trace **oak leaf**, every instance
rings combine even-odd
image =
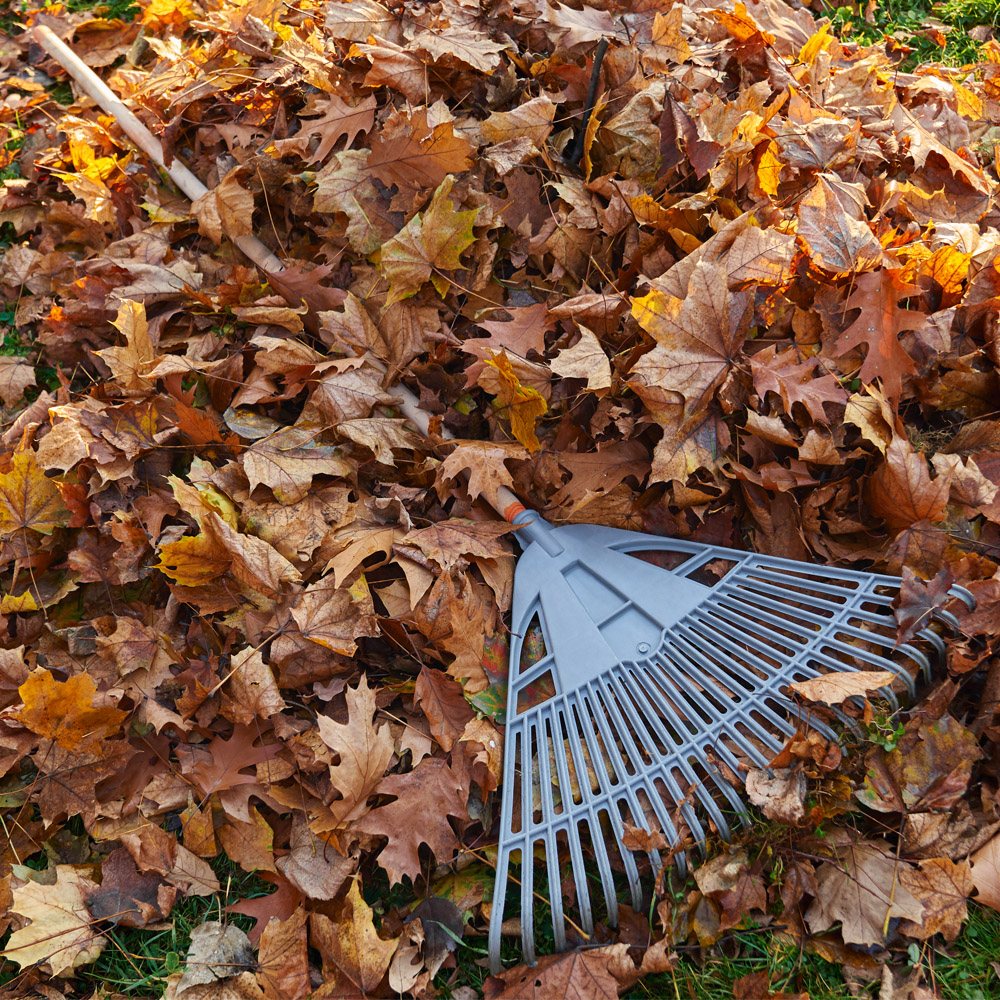
[[[324,106],[316,108],[322,114],[317,118],[303,119],[301,132],[295,137],[320,135],[320,142],[311,159],[311,163],[319,163],[326,159],[336,143],[342,136],[346,136],[345,148],[350,147],[359,132],[369,132],[373,126],[376,104],[374,96],[370,95],[361,100],[356,106],[351,106],[336,94],[331,94],[326,97]]]
[[[867,351],[859,372],[862,382],[869,383],[879,377],[886,396],[892,400],[898,399],[902,391],[902,377],[916,373],[916,365],[898,338],[904,331],[920,329],[928,322],[924,313],[899,307],[899,299],[918,293],[917,287],[902,283],[897,271],[884,268],[858,277],[854,291],[846,304],[846,309],[861,309],[859,316],[837,339],[833,349],[842,356],[857,346],[867,346]]]
[[[396,884],[405,876],[416,878],[422,869],[418,851],[420,844],[428,844],[439,864],[448,861],[459,842],[448,820],[447,816],[462,817],[467,815],[462,783],[441,758],[426,758],[409,773],[388,775],[377,787],[378,794],[396,796],[395,801],[372,810],[352,827],[357,831],[385,837],[389,840],[378,856],[378,863],[387,872],[391,883]]]
[[[462,737],[467,724],[474,719],[475,713],[465,698],[461,686],[441,670],[430,669],[425,666],[421,668],[414,691],[414,697],[429,722],[431,733],[445,751],[450,751],[458,739]]]
[[[376,727],[371,723],[376,710],[374,689],[369,688],[366,678],[362,676],[356,687],[347,689],[348,722],[340,724],[325,716],[318,718],[319,734],[323,741],[339,758],[339,763],[329,765],[330,784],[341,794],[341,799],[330,804],[329,808],[335,822],[339,824],[357,819],[367,811],[367,800],[380,784],[396,748],[387,723]]]

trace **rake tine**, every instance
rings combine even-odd
[[[554,741],[551,728],[551,719],[539,715],[537,722],[537,745],[539,749],[537,756],[539,772],[539,798],[542,822],[547,828],[543,836],[546,863],[548,871],[549,893],[554,940],[557,950],[563,950],[565,946],[565,923],[562,905],[561,882],[559,876],[558,853],[552,828],[555,818],[555,805],[552,794],[553,785],[549,757],[550,747],[554,755]],[[567,790],[560,785],[560,794]]]
[[[969,611],[974,611],[976,607],[976,600],[973,594],[969,590],[962,586],[955,584],[948,591],[949,595],[962,601],[966,606]]]
[[[522,851],[521,878],[521,930],[522,946],[525,962],[530,965],[535,963],[534,937],[533,933],[534,911],[534,843],[532,838],[525,836]]]
[[[565,917],[563,907],[557,843],[554,833],[550,833],[546,840],[546,859],[548,874],[548,897],[550,904],[553,929],[553,938],[556,950],[560,951],[564,950],[566,945],[565,928]]]
[[[941,636],[929,628],[923,628],[917,634],[917,636],[935,647],[940,663],[946,659],[947,648],[945,643]]]
[[[563,733],[568,733],[569,728],[564,715],[565,709],[562,705],[555,709],[555,723],[553,730],[557,735],[553,740],[553,749],[563,805],[563,813],[566,818],[566,832],[582,927],[587,934],[593,934],[593,926],[590,900],[578,830],[571,819],[572,790]]]
[[[598,867],[610,925],[615,928],[618,923],[618,909],[613,876],[607,851],[605,838],[600,819],[600,814],[590,810],[587,820],[593,849]],[[614,830],[619,846],[622,836]],[[610,811],[608,814],[609,821],[611,821]]]
[[[935,618],[945,623],[957,633],[961,633],[961,626],[956,616],[952,613],[943,608],[936,608],[932,614]]]

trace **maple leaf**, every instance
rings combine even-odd
[[[551,362],[552,371],[565,378],[577,378],[586,380],[588,389],[594,391],[610,388],[612,378],[609,360],[596,336],[585,327],[580,327],[580,338],[573,347],[562,350]]]
[[[330,900],[336,897],[345,883],[357,869],[357,859],[343,856],[328,843],[311,830],[303,815],[299,814],[295,817],[289,842],[289,852],[277,860],[277,868],[289,883],[310,899]],[[317,821],[316,826],[322,825],[322,821]]]
[[[75,674],[63,682],[58,681],[50,671],[39,667],[32,671],[28,678],[18,689],[23,706],[16,715],[20,722],[33,732],[55,741],[66,749],[77,750],[93,746],[110,734],[119,730],[128,713],[109,705],[95,705],[97,690],[93,679],[86,673]]]
[[[153,390],[154,382],[146,373],[157,357],[149,334],[145,308],[142,303],[124,299],[119,305],[117,316],[113,324],[126,339],[126,347],[114,347],[95,352],[109,367],[117,383],[126,394],[132,396],[144,396]]]
[[[246,934],[234,924],[225,924],[215,921],[206,921],[191,930],[189,949],[185,961],[186,969],[177,984],[178,994],[197,986],[211,984],[257,968],[252,948]]]
[[[535,428],[537,419],[546,413],[548,408],[544,398],[538,391],[528,386],[522,385],[505,352],[502,348],[500,353],[489,358],[485,363],[496,371],[500,379],[500,398],[511,424],[511,431],[517,441],[531,452],[537,452],[541,447]]]
[[[53,976],[72,975],[73,970],[97,959],[105,947],[106,939],[94,929],[94,921],[86,905],[86,895],[98,887],[86,876],[81,868],[61,864],[55,866],[56,881],[48,886],[31,880],[14,890],[10,909],[30,922],[16,931],[10,937],[2,953],[23,968],[40,963],[47,963]]]
[[[425,758],[410,773],[390,775],[381,781],[376,790],[379,795],[395,796],[395,801],[372,810],[351,828],[355,831],[386,837],[388,841],[378,857],[378,863],[387,873],[391,883],[395,884],[405,876],[416,878],[422,869],[418,851],[420,844],[428,844],[439,863],[445,862],[459,843],[447,817],[467,815],[461,782],[444,761],[438,758]]]
[[[192,203],[192,212],[198,220],[199,230],[217,244],[221,243],[224,235],[231,239],[249,235],[253,232],[252,218],[254,209],[254,198],[250,191],[241,186],[236,176],[241,168],[235,167],[212,189]]]
[[[403,546],[415,546],[427,557],[433,560],[446,571],[451,570],[462,556],[484,559],[500,559],[508,557],[509,553],[500,542],[500,538],[514,530],[511,525],[497,522],[477,522],[454,518],[448,521],[409,532],[395,547],[399,551],[404,551]]]
[[[330,585],[329,577],[322,577],[299,595],[291,613],[303,636],[328,649],[346,656],[353,655],[356,650],[356,638],[378,634],[372,619],[373,608],[370,595],[363,579],[349,590]]]
[[[266,997],[270,1000],[300,1000],[312,991],[307,948],[307,913],[300,905],[291,916],[283,920],[271,918],[261,934],[256,975]]]
[[[62,496],[56,482],[46,477],[37,460],[35,453],[29,450],[22,450],[14,453],[9,471],[0,475],[0,536],[7,536],[18,530],[28,528],[43,534],[50,534],[68,519],[69,513],[64,506]]]
[[[376,988],[385,974],[397,946],[398,938],[385,940],[379,936],[373,921],[374,912],[361,895],[360,878],[352,881],[336,924],[321,914],[313,914],[313,931],[318,931],[316,945],[322,954],[347,975],[351,982],[365,994]]]
[[[867,200],[864,189],[860,184],[846,183],[834,175],[821,174],[812,189],[799,202],[797,212],[799,219],[797,234],[815,263],[826,270],[837,273],[868,271],[883,258],[882,246],[873,233],[865,215]]]
[[[504,442],[459,441],[451,452],[442,462],[437,470],[437,483],[457,479],[467,473],[467,486],[471,499],[483,496],[494,506],[499,502],[497,492],[500,487],[513,488],[513,479],[505,464],[508,460],[526,460],[529,456],[528,451],[520,445]]]
[[[702,410],[711,392],[721,384],[738,354],[750,321],[751,299],[745,292],[729,293],[727,272],[721,266],[699,262],[691,274],[686,297],[679,299],[654,289],[647,295],[633,300],[632,314],[642,328],[656,340],[657,346],[633,366],[631,384],[640,395],[651,401],[661,398],[663,392],[679,394],[684,399],[686,411],[692,413]]]
[[[385,185],[396,185],[399,189],[437,187],[445,181],[448,175],[461,173],[471,166],[472,145],[463,136],[455,135],[452,121],[440,121],[432,126],[428,124],[428,108],[414,110],[407,118],[391,117],[373,142],[367,164],[369,171]]]
[[[284,504],[296,503],[308,494],[315,475],[346,476],[353,468],[337,448],[319,442],[320,427],[299,426],[283,428],[255,442],[243,453],[242,462],[251,490],[260,484],[269,487],[277,500]]]
[[[374,690],[369,687],[363,675],[357,687],[347,689],[348,723],[337,723],[325,716],[318,717],[319,734],[325,744],[339,756],[339,763],[330,765],[329,771],[331,784],[341,794],[341,799],[330,804],[329,809],[336,824],[357,819],[367,811],[367,799],[379,785],[396,748],[387,725],[373,726],[372,720],[376,710]]]
[[[461,254],[476,240],[472,229],[480,210],[456,211],[449,196],[454,181],[449,175],[438,187],[425,211],[414,216],[398,234],[381,247],[379,269],[390,282],[390,290],[386,300],[387,306],[417,293],[426,281],[431,280],[442,294],[448,289],[448,281],[440,272],[462,268]]]
[[[924,916],[924,905],[902,884],[901,871],[910,866],[897,858],[894,850],[883,841],[862,841],[835,844],[835,861],[822,863],[817,872],[817,888],[814,901],[806,912],[806,922],[813,933],[821,933],[840,920],[844,942],[865,947],[883,944],[890,918],[899,917],[919,923]]]
[[[90,890],[86,895],[87,908],[96,920],[107,920],[116,926],[144,927],[154,921],[162,920],[169,914],[178,890],[168,885],[160,876],[153,874],[140,874],[132,857],[125,848],[118,848],[103,861],[101,885]]]
[[[0,359],[0,398],[7,407],[11,407],[23,398],[25,390],[37,384],[35,371],[32,366],[20,358],[4,357]]]
[[[837,339],[833,349],[841,356],[857,346],[868,346],[859,374],[863,382],[868,383],[879,377],[886,396],[891,400],[898,399],[902,391],[902,377],[916,373],[916,365],[898,339],[903,331],[920,329],[926,324],[926,316],[918,311],[899,308],[899,300],[920,290],[902,282],[897,271],[882,269],[857,277],[855,290],[846,303],[846,309],[861,309],[860,315]]]
[[[867,494],[873,512],[883,519],[891,531],[898,532],[921,521],[938,522],[944,517],[950,490],[950,477],[942,474],[932,481],[924,455],[914,450],[906,437],[894,436],[886,450],[885,459],[868,481]]]
[[[896,621],[899,627],[898,642],[903,643],[911,641],[917,632],[930,624],[934,611],[948,603],[951,599],[949,591],[955,580],[950,570],[945,569],[928,582],[920,578],[908,567],[903,567],[901,575],[902,582],[895,612]]]
[[[863,786],[854,793],[860,801],[881,812],[914,812],[924,810],[944,810],[953,808],[963,796],[970,780],[974,763],[982,756],[976,737],[951,716],[946,714],[939,719],[931,720],[922,717],[907,723],[902,736],[891,751],[875,746],[866,758],[866,772]]]

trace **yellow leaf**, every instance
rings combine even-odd
[[[24,969],[35,964],[47,962],[53,976],[72,975],[74,969],[95,960],[104,949],[105,939],[93,926],[94,922],[86,904],[86,894],[97,889],[97,885],[83,874],[84,869],[68,865],[56,865],[56,883],[50,885],[32,881],[14,890],[10,909],[31,922],[11,935],[3,954]]]
[[[26,728],[71,750],[80,750],[86,745],[96,743],[108,735],[119,730],[128,713],[109,705],[95,707],[96,684],[87,673],[75,674],[64,682],[58,680],[45,668],[36,668],[18,689],[23,705],[16,717]]]
[[[386,940],[379,937],[373,922],[373,910],[365,902],[361,894],[359,879],[351,882],[339,920],[335,923],[336,933],[329,942],[331,959],[365,994],[375,988],[381,980],[396,949],[398,938]]]
[[[781,171],[784,164],[777,155],[778,150],[775,142],[769,141],[764,149],[757,166],[757,176],[758,184],[762,192],[771,197],[777,195]]]
[[[40,606],[29,589],[20,595],[4,594],[0,600],[0,613],[5,615],[17,613],[23,613],[41,610]]]
[[[62,502],[62,497],[56,482],[46,476],[39,465],[33,451],[24,450],[14,454],[9,472],[0,475],[0,538],[8,536],[16,530],[29,528],[43,534],[51,534],[54,529],[65,523],[69,515]]]
[[[811,66],[821,51],[825,50],[833,40],[829,33],[832,22],[827,22],[807,40],[800,51],[798,58],[800,63]]]
[[[226,573],[232,562],[231,557],[214,536],[203,531],[197,535],[184,537],[160,546],[160,561],[154,566],[182,587],[197,587],[202,586]]]
[[[494,355],[485,362],[497,371],[501,381],[501,399],[507,409],[513,435],[517,441],[531,452],[539,451],[541,446],[536,434],[535,427],[537,419],[547,412],[547,405],[544,398],[533,388],[521,384],[505,352],[502,348],[500,353]]]
[[[953,84],[956,97],[956,109],[961,116],[975,120],[979,120],[983,118],[984,107],[982,99],[972,91],[957,83]]]
[[[145,375],[147,368],[152,365],[156,355],[148,329],[145,308],[143,303],[127,299],[120,301],[116,318],[112,323],[125,337],[126,345],[107,348],[96,352],[108,365],[117,384],[130,396],[142,396],[148,394],[154,386],[154,381]]]
[[[189,21],[195,16],[195,11],[189,0],[152,0],[143,13],[142,22],[155,30],[170,28],[184,29]]]
[[[435,287],[442,293],[447,290],[447,283],[438,272],[463,268],[459,255],[474,242],[473,224],[480,210],[456,211],[449,194],[455,180],[449,175],[438,187],[427,209],[413,217],[401,231],[382,246],[379,261],[380,270],[390,283],[390,290],[385,305],[389,306],[417,293],[425,282],[434,278]]]

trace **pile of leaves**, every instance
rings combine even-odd
[[[556,523],[590,522],[906,576],[900,630],[911,636],[957,581],[977,597],[924,700],[903,713],[868,704],[853,753],[803,733],[747,789],[760,813],[748,839],[715,851],[679,895],[665,890],[647,915],[630,912],[574,952],[479,982],[486,997],[609,997],[676,961],[676,948],[706,957],[730,929],[751,921],[901,998],[932,995],[904,965],[911,943],[958,936],[970,896],[999,907],[1000,552],[1000,246],[992,140],[1000,114],[1000,47],[987,41],[977,66],[901,71],[886,50],[843,43],[808,11],[776,0],[754,3],[356,0],[143,0],[133,21],[50,7],[19,15],[62,36],[210,193],[190,204],[25,31],[0,45],[4,252],[0,280],[24,353],[0,356],[0,824],[0,917],[8,991],[74,996],[113,933],[157,931],[182,897],[221,891],[210,862],[223,853],[274,891],[228,907],[257,921],[248,936],[225,918],[196,928],[187,964],[165,980],[168,996],[280,998],[460,994],[455,948],[481,956],[491,900],[514,543],[483,503],[506,485]],[[236,246],[253,233],[283,261],[284,271],[261,271]],[[430,436],[418,435],[399,409],[399,383],[433,416]],[[771,996],[765,977],[741,984],[744,996]],[[851,694],[825,689],[802,694],[834,704]]]

